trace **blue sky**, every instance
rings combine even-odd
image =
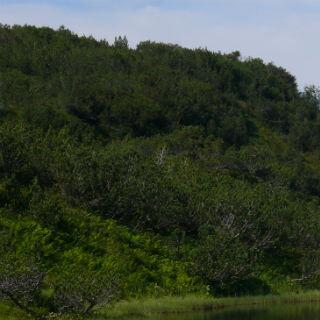
[[[10,24],[29,24],[41,26],[50,26],[56,28],[63,25],[80,34],[91,35],[97,38],[104,38],[111,42],[118,35],[127,35],[132,46],[143,40],[151,40],[174,43],[193,48],[198,47],[206,47],[211,50],[226,52],[240,50],[244,57],[261,57],[267,62],[271,61],[286,68],[295,75],[301,88],[306,85],[313,84],[320,86],[320,65],[319,61],[320,53],[320,0],[41,0],[0,0],[0,22]]]

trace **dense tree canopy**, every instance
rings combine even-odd
[[[62,27],[57,31],[47,28],[1,25],[0,30],[0,251],[0,298],[7,299],[32,313],[53,312],[87,313],[97,306],[115,299],[147,295],[184,294],[191,292],[207,292],[218,295],[276,292],[289,287],[317,287],[319,283],[320,206],[320,92],[312,86],[299,93],[295,78],[284,69],[257,59],[242,59],[239,52],[223,54],[201,49],[189,50],[176,45],[142,41],[135,49],[130,48],[125,37],[118,37],[113,44],[76,35]],[[29,290],[18,290],[28,285]]]

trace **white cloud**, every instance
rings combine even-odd
[[[320,29],[320,10],[304,10],[300,12],[292,10],[292,4],[302,6],[306,9],[308,5],[320,7],[320,0],[260,0],[259,4],[268,5],[269,12],[258,11],[257,0],[184,0],[170,0],[176,4],[181,3],[197,4],[197,7],[192,9],[186,5],[184,9],[176,5],[174,9],[161,5],[161,1],[132,0],[138,7],[129,10],[126,5],[129,0],[116,0],[118,8],[111,10],[108,5],[112,2],[108,0],[81,0],[82,3],[91,4],[89,11],[76,10],[72,11],[62,6],[50,4],[29,4],[2,5],[0,0],[0,22],[11,24],[22,24],[26,23],[57,28],[62,24],[80,34],[92,35],[112,41],[116,35],[127,35],[131,44],[134,45],[140,41],[148,39],[158,41],[177,43],[189,47],[206,47],[215,51],[229,52],[235,50],[240,50],[244,56],[250,56],[261,57],[267,61],[271,61],[286,68],[296,76],[301,86],[312,83],[320,86],[320,79],[317,68],[320,45],[317,40]],[[272,6],[284,7],[276,13],[272,13]],[[215,10],[215,3],[219,3],[225,7]],[[229,11],[227,3],[237,5],[236,9],[232,6]],[[76,2],[80,2],[75,0],[68,0]]]

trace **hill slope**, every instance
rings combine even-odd
[[[202,49],[192,50],[173,45],[149,42],[140,43],[136,49],[130,49],[125,38],[117,38],[114,44],[78,36],[63,28],[56,31],[47,28],[0,26],[0,240],[2,261],[0,265],[0,290],[4,299],[19,300],[22,307],[64,312],[90,312],[93,306],[113,299],[145,295],[185,294],[189,292],[207,292],[223,295],[276,292],[289,287],[314,287],[318,286],[320,227],[319,211],[320,171],[319,147],[320,131],[319,92],[313,86],[299,93],[294,77],[285,70],[257,59],[242,60],[238,52],[224,55]]]

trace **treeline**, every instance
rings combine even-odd
[[[196,293],[222,295],[274,293],[292,288],[316,288],[319,282],[320,256],[320,221],[319,216],[320,170],[319,148],[320,132],[319,92],[314,86],[299,92],[294,77],[285,70],[257,59],[242,59],[239,53],[221,54],[202,49],[190,50],[174,45],[149,42],[140,43],[136,49],[129,48],[126,38],[120,37],[113,43],[78,36],[63,27],[56,31],[48,28],[1,25],[0,33],[0,296],[35,316],[49,312],[87,314],[99,306],[121,298]]]

